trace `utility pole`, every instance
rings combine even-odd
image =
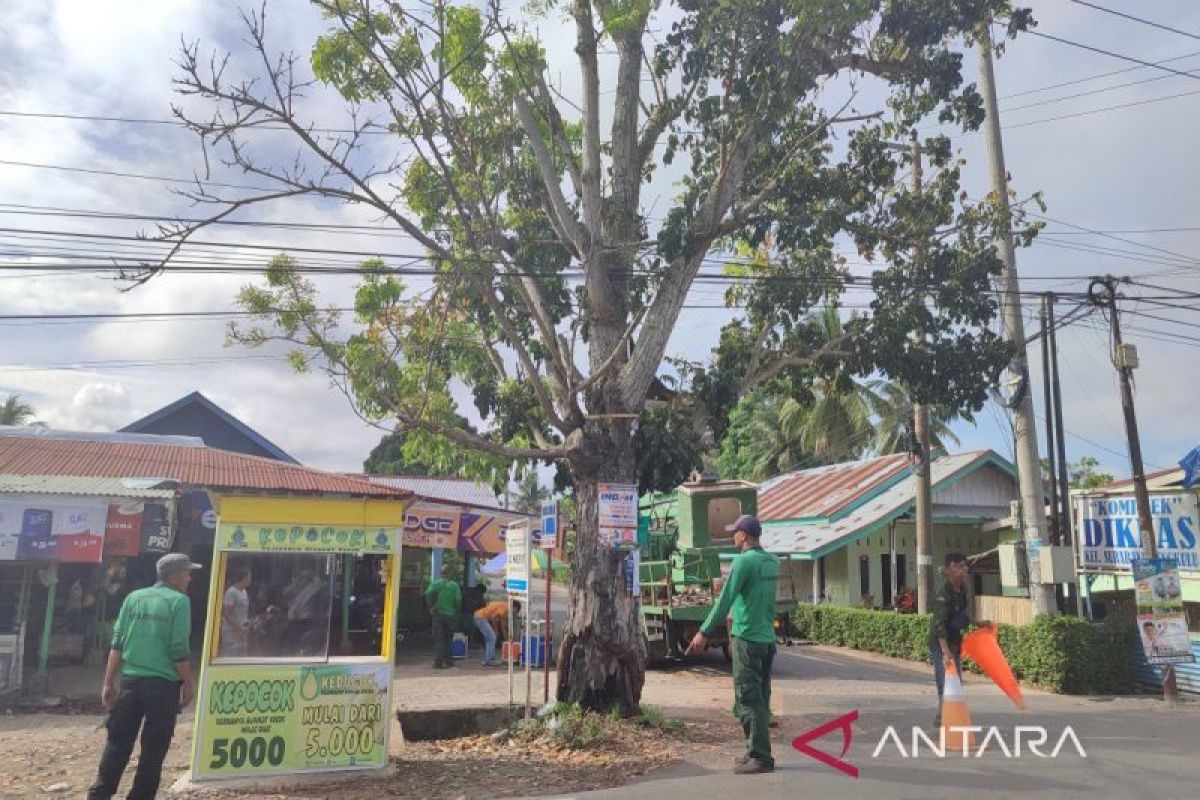
[[[1028,383],[1028,364],[1013,240],[1011,233],[1011,215],[1009,206],[1007,171],[1005,167],[991,50],[989,23],[985,22],[980,28],[979,46],[980,62],[980,81],[985,107],[985,132],[990,164],[991,186],[1000,215],[999,251],[1003,267],[1001,278],[1001,309],[1005,332],[1015,351],[1013,365],[1022,380]],[[1016,456],[1021,499],[1023,533],[1029,558],[1030,596],[1035,614],[1056,615],[1054,586],[1041,583],[1040,552],[1046,541],[1047,525],[1038,451],[1036,423],[1032,397],[1026,390],[1012,413],[1016,444]]]
[[[1093,281],[1089,287],[1089,298],[1098,305],[1107,307],[1111,331],[1114,365],[1119,373],[1122,407],[1129,451],[1138,516],[1139,533],[1143,550],[1148,558],[1157,558],[1156,536],[1151,515],[1150,501],[1142,456],[1132,388],[1132,371],[1137,366],[1135,352],[1125,347],[1121,335],[1117,302],[1116,279],[1111,275]],[[1178,697],[1177,682],[1173,665],[1164,665],[1163,680],[1164,699],[1173,703]]]
[[[928,405],[924,403],[914,403],[914,431],[919,450],[914,468],[916,487],[915,507],[916,521],[917,585],[917,613],[928,613],[931,609],[931,600],[934,590],[932,555],[932,514],[929,415]],[[920,146],[914,131],[911,146],[911,189],[915,196],[919,196],[922,190],[922,155]],[[913,261],[920,262],[922,247],[918,242]]]
[[[1061,543],[1067,545],[1074,545],[1075,539],[1065,443],[1065,434],[1059,365],[1059,356],[1056,339],[1055,296],[1053,292],[1048,292],[1048,325],[1047,334],[1051,377],[1053,414],[1048,413],[1048,418],[1052,418],[1055,432],[1055,454],[1058,459],[1051,459],[1052,469],[1056,471],[1060,505],[1058,516],[1060,526],[1058,530]],[[1073,592],[1075,597],[1077,617],[1084,618],[1084,603],[1081,585],[1077,583]]]
[[[1059,490],[1057,472],[1055,425],[1051,379],[1049,331],[1051,323],[1052,301],[1049,293],[1043,293],[1040,315],[1042,333],[1040,337],[1042,360],[1044,403],[1046,422],[1046,450],[1047,456],[1051,515],[1050,519],[1054,544],[1061,544],[1062,529],[1060,519]]]

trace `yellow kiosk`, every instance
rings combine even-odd
[[[192,777],[195,781],[385,767],[387,763],[404,502],[398,500],[220,495],[213,499],[218,515],[207,620],[196,704]]]

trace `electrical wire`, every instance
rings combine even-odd
[[[1200,35],[1187,31],[1162,24],[1123,12],[1105,7],[1086,0],[1071,0],[1075,3],[1099,11],[1162,30],[1174,33],[1193,39],[1200,40]]]

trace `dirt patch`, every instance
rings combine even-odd
[[[490,736],[472,736],[449,740],[411,744],[386,772],[360,777],[343,777],[325,784],[287,788],[286,796],[302,798],[343,798],[361,800],[383,796],[418,797],[440,800],[528,796],[567,793],[620,786],[656,768],[678,761],[682,756],[680,740],[675,735],[623,726],[624,732],[598,747],[576,750],[557,747],[541,741],[529,741],[516,738],[501,742]],[[266,788],[260,793],[240,789],[235,792],[207,791],[191,795],[198,798],[279,797],[279,792]]]

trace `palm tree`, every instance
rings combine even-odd
[[[875,429],[874,452],[883,455],[908,451],[910,447],[909,437],[914,417],[914,403],[906,387],[898,383],[874,381],[873,391],[877,400],[873,408],[875,419],[874,425]],[[943,407],[935,406],[929,409],[930,448],[945,450],[947,442],[957,445],[961,442],[948,425],[957,415]]]
[[[754,454],[750,463],[750,480],[761,480],[808,465],[810,458],[798,435],[799,421],[806,415],[806,408],[793,398],[766,397],[753,408],[747,432],[748,445],[747,450]]]
[[[513,505],[516,510],[522,513],[533,515],[539,514],[543,502],[550,498],[552,492],[542,488],[536,469],[529,469],[522,477],[518,485]]]
[[[33,407],[21,401],[19,395],[12,394],[8,396],[4,403],[0,407],[0,425],[15,426],[34,424],[32,418],[35,413]]]

